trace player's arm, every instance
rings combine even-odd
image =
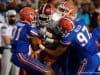
[[[35,28],[32,28],[31,32],[30,30],[31,36],[32,37],[34,38],[34,42],[38,44],[37,45],[41,48],[40,49],[44,50],[45,48],[42,43],[41,39],[45,38],[42,36],[41,38],[41,34],[39,32],[37,27],[33,27]]]
[[[60,40],[60,43],[67,46],[71,44],[71,41],[68,41],[71,39],[68,37],[70,33],[66,33],[68,34],[63,35]]]
[[[30,38],[29,37],[32,47],[32,49],[35,51],[39,50],[37,49],[45,50],[45,47],[42,43],[42,41],[38,36],[34,35],[33,36],[29,36]]]
[[[47,53],[53,56],[59,56],[64,53],[64,52],[68,50],[68,46],[66,46],[59,44],[57,48],[54,50],[52,50],[48,48],[45,49]]]
[[[67,49],[68,48],[63,45],[59,44],[59,45],[55,50],[51,50],[51,49],[45,47],[45,49],[44,50],[49,54],[53,56],[58,56],[65,52]],[[31,36],[32,41],[31,39],[33,45],[32,46],[34,50],[34,47],[36,51],[38,51],[38,49],[37,47],[41,48],[39,46],[40,44],[44,46],[42,43],[41,39],[35,36],[33,39]],[[36,49],[37,49],[37,50],[36,50]]]
[[[9,32],[7,26],[3,26],[1,30],[1,33],[4,41],[6,45],[6,46],[10,46],[11,40],[11,36],[10,38]]]
[[[11,39],[11,37],[6,35],[4,36],[2,36],[4,41],[6,45],[10,45]]]

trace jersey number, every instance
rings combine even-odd
[[[80,32],[77,34],[77,38],[79,42],[80,42],[82,47],[83,47],[87,44],[89,39],[90,39],[90,35],[86,27],[85,26],[82,28],[82,32]],[[85,33],[87,34],[84,34]],[[86,38],[86,36],[87,36],[87,37]]]
[[[20,33],[22,29],[22,27],[15,27],[14,30],[13,35],[13,39],[18,40],[20,36]]]

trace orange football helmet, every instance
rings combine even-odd
[[[35,22],[35,15],[36,17],[35,10],[33,8],[29,7],[23,7],[25,8],[21,9],[19,13],[20,17],[21,20],[27,22],[31,24],[34,22]]]
[[[71,31],[71,29],[72,31],[74,27],[75,27],[73,23],[70,19],[66,18],[62,18],[61,20],[60,18],[59,25],[60,29],[62,33],[67,33]]]
[[[71,1],[64,1],[66,2],[62,2],[58,7],[58,11],[65,17],[71,18],[73,20],[76,18],[77,14],[77,8],[73,2]]]

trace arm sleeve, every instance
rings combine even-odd
[[[31,36],[32,35],[39,36],[38,32],[38,28],[36,27],[32,27],[30,31]]]
[[[68,39],[68,35],[70,34],[65,34],[67,35],[63,35],[61,38],[60,43],[67,45],[70,45],[71,43],[72,42]]]
[[[3,26],[2,28],[1,26],[1,35],[4,36],[8,36],[9,34],[9,30],[7,26]]]

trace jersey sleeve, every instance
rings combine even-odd
[[[30,31],[31,36],[32,35],[39,36],[38,32],[38,28],[36,27],[32,27]]]
[[[71,44],[71,42],[69,38],[69,33],[65,34],[62,36],[60,41],[62,44],[69,45]]]
[[[3,26],[1,29],[1,35],[4,36],[9,36],[9,30],[7,26]]]

